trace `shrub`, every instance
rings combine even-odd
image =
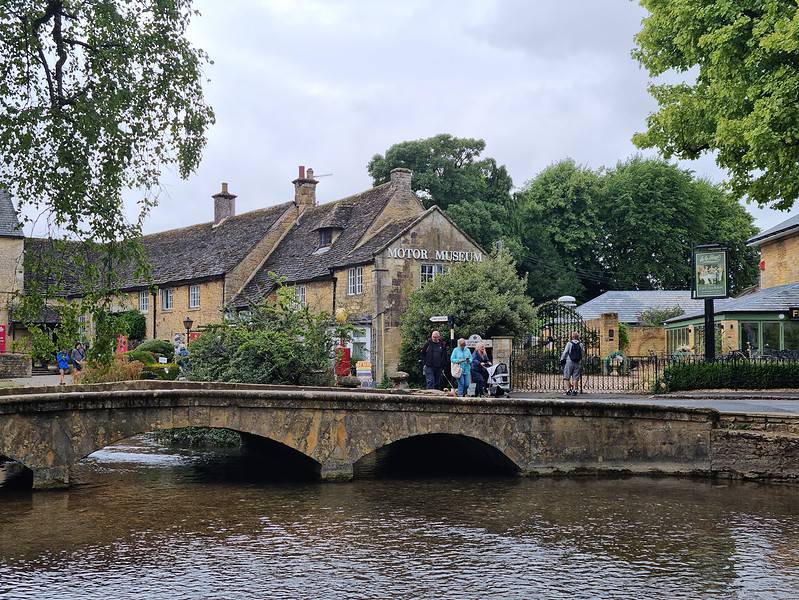
[[[187,427],[183,428],[155,431],[153,437],[156,442],[169,446],[210,447],[230,448],[241,446],[241,437],[239,433],[226,429],[216,429],[200,427]]]
[[[666,369],[661,380],[656,386],[657,391],[674,391],[704,389],[754,389],[799,388],[799,362],[742,362],[689,362],[673,364]]]
[[[157,364],[145,364],[141,374],[142,379],[174,380],[178,379],[180,373],[180,369],[178,365],[173,363],[161,364],[155,363]]]
[[[154,353],[144,350],[135,349],[125,354],[128,359],[140,362],[144,364],[148,364],[157,363],[157,358]]]
[[[105,383],[134,380],[139,379],[144,368],[144,366],[141,362],[128,360],[124,355],[117,355],[107,364],[97,361],[90,361],[88,365],[81,371],[76,374],[76,381],[82,384]]]
[[[146,318],[137,310],[130,310],[114,314],[117,324],[117,330],[127,336],[131,341],[142,340],[146,335]]]
[[[172,343],[164,340],[148,340],[136,346],[136,351],[145,351],[165,357],[171,363],[174,359],[174,347]]]

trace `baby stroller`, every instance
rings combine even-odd
[[[488,372],[488,378],[486,384],[487,390],[490,396],[497,397],[502,397],[510,394],[510,381],[508,368],[505,363],[497,363],[486,368]]]

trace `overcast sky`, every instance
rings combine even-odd
[[[194,21],[189,35],[215,61],[208,69],[207,98],[216,111],[217,123],[208,133],[208,142],[200,169],[185,182],[172,171],[165,173],[160,204],[146,221],[146,233],[211,220],[213,195],[226,180],[237,197],[237,213],[291,200],[298,165],[312,166],[317,174],[334,173],[321,179],[316,193],[322,203],[370,188],[366,165],[374,153],[383,153],[392,143],[444,133],[486,140],[486,154],[506,165],[517,187],[549,164],[568,157],[594,168],[615,163],[637,152],[630,140],[656,106],[646,91],[647,76],[629,54],[644,11],[631,0],[338,0],[195,0],[202,15]],[[725,177],[710,157],[687,165],[700,175],[719,182]],[[787,218],[788,214],[750,208],[758,225],[765,228]]]

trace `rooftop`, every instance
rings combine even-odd
[[[11,197],[4,189],[0,188],[0,237],[23,237],[23,232],[19,222],[17,216]]]
[[[679,307],[686,311],[701,310],[704,301],[692,299],[690,290],[630,290],[628,291],[609,291],[577,307],[577,312],[586,320],[595,319],[606,313],[617,313],[620,322],[633,324],[638,323],[643,312],[650,309],[664,310]]]
[[[750,238],[747,242],[749,246],[759,246],[765,243],[794,233],[799,234],[799,213],[786,220]]]
[[[716,300],[714,304],[715,314],[743,312],[775,312],[786,311],[790,308],[799,306],[799,282],[785,285],[767,288],[735,298]],[[671,319],[666,323],[674,323],[700,317],[705,313],[702,308]]]

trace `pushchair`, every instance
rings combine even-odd
[[[486,383],[486,388],[489,395],[495,397],[502,397],[510,394],[510,380],[508,366],[504,363],[498,363],[485,368],[488,372],[488,377]]]

